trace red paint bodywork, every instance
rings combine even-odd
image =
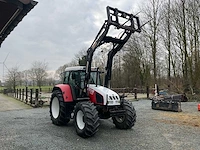
[[[58,89],[62,92],[63,96],[64,102],[73,102],[72,90],[71,89],[70,85],[66,84],[57,84],[59,85],[55,85],[53,89],[54,90]],[[91,102],[95,104],[103,105],[103,103],[98,103],[97,101],[97,97],[96,99],[97,92],[92,89],[88,89],[88,94]]]
[[[95,91],[90,89],[89,92],[89,97],[91,102],[95,104],[96,102],[96,92]]]
[[[88,90],[90,101],[95,104],[103,105],[103,103],[98,103],[97,100],[96,96],[97,92],[92,89],[89,88]],[[98,92],[98,94],[99,94],[99,93]],[[100,95],[101,95],[101,94],[100,93]]]
[[[61,91],[63,95],[64,102],[73,102],[73,100],[71,88],[68,84],[57,84],[59,85],[55,85],[54,89],[57,88],[59,88]]]

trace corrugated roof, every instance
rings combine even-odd
[[[0,0],[0,47],[2,43],[6,38],[13,30],[24,17],[25,15],[26,17],[27,13],[31,11],[37,3],[36,1],[30,0]]]

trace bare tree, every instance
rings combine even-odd
[[[56,83],[56,82],[55,78],[51,77],[48,77],[45,82],[46,82],[46,85],[51,86],[55,85]]]
[[[142,87],[150,84],[151,79],[150,72],[150,66],[151,64],[149,60],[150,56],[148,49],[146,46],[146,38],[144,35],[144,33],[139,33],[141,34],[132,36],[125,46],[124,48],[124,52],[121,71],[122,73],[121,77],[122,77],[123,84],[122,85],[127,87],[131,87],[140,86]]]
[[[56,71],[56,76],[58,77],[59,81],[62,81],[63,79],[63,74],[62,74],[68,66],[67,64],[64,65],[59,67]]]
[[[148,39],[147,43],[148,42],[151,48],[151,51],[153,63],[153,69],[154,81],[156,84],[157,80],[157,60],[158,44],[159,28],[162,18],[162,14],[161,16],[160,10],[162,6],[162,1],[160,0],[150,0],[150,2],[145,8],[144,6],[145,19],[148,20],[153,20],[144,28],[144,32],[145,34]]]
[[[191,61],[189,57],[190,53],[188,47],[188,23],[187,25],[188,14],[187,9],[188,11],[188,2],[187,4],[185,0],[180,0],[182,1],[175,1],[172,6],[172,10],[171,10],[173,14],[172,21],[173,24],[172,24],[174,31],[173,41],[176,41],[172,44],[175,44],[175,48],[177,49],[177,56],[178,54],[180,59],[181,65],[181,69],[183,78],[182,78],[184,89],[185,92],[189,90],[189,85],[191,82],[191,81],[189,77],[189,66],[191,65]]]
[[[188,15],[186,22],[188,26],[188,36],[187,34],[188,40],[188,45],[190,56],[188,59],[189,67],[189,73],[191,80],[191,85],[190,87],[196,88],[200,80],[199,81],[200,65],[200,58],[199,60],[200,54],[199,56],[200,48],[200,16],[200,8],[199,1],[197,0],[190,0],[188,1],[187,2],[187,7],[186,12],[187,10],[187,17]]]
[[[7,78],[6,81],[6,86],[11,89],[15,91],[16,89],[16,87],[21,79],[19,69],[18,67],[14,67],[10,69],[9,69],[8,73],[6,77]]]
[[[41,87],[47,76],[47,71],[46,73],[48,66],[46,62],[44,62],[36,61],[32,63],[32,66],[30,70],[29,71],[29,75],[30,79],[34,82],[36,82],[36,85],[40,87]]]
[[[29,82],[29,78],[28,73],[29,75],[29,70],[25,70],[21,72],[21,79],[23,83],[23,85],[28,86]]]
[[[162,39],[164,44],[163,44],[165,48],[166,49],[168,54],[166,58],[167,60],[167,76],[169,81],[171,81],[171,63],[172,59],[171,56],[172,58],[171,47],[171,39],[172,41],[171,36],[172,36],[171,29],[171,15],[172,17],[171,10],[171,0],[169,0],[163,5],[162,9],[163,17],[164,17],[163,19],[163,23],[161,25],[162,29],[160,33],[160,35]],[[170,82],[168,82],[168,87],[170,87]]]

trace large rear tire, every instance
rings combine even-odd
[[[118,116],[112,117],[113,121],[114,125],[115,123],[116,128],[121,129],[129,129],[133,127],[136,121],[136,112],[133,105],[131,104],[133,103],[131,103],[126,100],[125,99],[122,105],[122,106],[125,111],[125,115],[121,116]]]
[[[75,108],[74,117],[75,117],[74,119],[76,131],[79,136],[84,137],[84,138],[93,136],[98,130],[99,125],[100,125],[99,121],[98,112],[93,104],[94,103],[88,102],[80,102],[76,104]]]
[[[59,125],[66,125],[70,120],[70,114],[71,116],[70,110],[67,110],[66,104],[63,99],[62,93],[58,90],[54,90],[56,91],[53,91],[51,98],[50,105],[50,116],[53,124],[61,126]]]

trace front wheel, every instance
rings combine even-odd
[[[74,116],[76,117],[74,118],[76,131],[79,136],[84,137],[84,138],[93,136],[98,130],[98,128],[100,124],[99,122],[98,111],[97,111],[95,106],[90,102],[80,102],[76,104],[75,109]]]
[[[51,97],[50,106],[50,116],[53,124],[58,125],[66,125],[70,120],[70,110],[67,110],[66,104],[64,102],[62,94],[60,91],[57,90],[53,92]]]
[[[116,128],[123,129],[129,129],[133,127],[136,121],[136,112],[132,104],[133,103],[131,103],[126,100],[125,99],[122,105],[123,109],[125,110],[125,114],[121,116],[118,116],[112,117],[113,121],[114,125],[115,123]]]

